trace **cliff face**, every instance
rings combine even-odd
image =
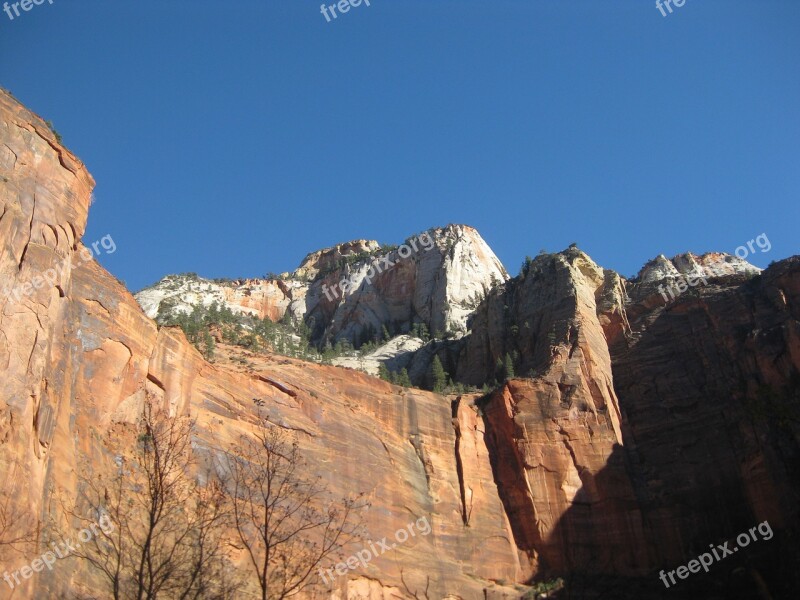
[[[380,539],[425,516],[433,528],[429,536],[415,538],[371,562],[358,576],[338,579],[331,597],[379,599],[401,591],[400,568],[410,589],[425,589],[427,575],[432,574],[430,597],[513,598],[520,593],[492,582],[522,580],[515,544],[493,480],[481,422],[468,398],[452,401],[428,392],[403,389],[352,371],[281,358],[247,355],[237,348],[220,347],[216,364],[208,364],[177,329],[158,329],[121,285],[93,260],[82,260],[79,240],[84,230],[93,182],[81,163],[58,144],[42,121],[0,93],[0,231],[3,247],[0,266],[4,282],[16,287],[60,264],[58,281],[40,284],[30,295],[12,293],[2,298],[0,361],[3,367],[0,445],[3,495],[15,513],[27,517],[13,525],[35,527],[37,542],[3,558],[4,564],[22,566],[47,548],[50,518],[59,518],[58,496],[76,497],[79,471],[87,468],[98,475],[113,469],[119,423],[133,423],[148,391],[176,414],[190,413],[197,418],[196,446],[211,451],[252,428],[257,418],[255,398],[264,402],[273,423],[298,432],[304,456],[335,494],[364,493],[373,504],[365,519],[370,538]],[[14,598],[67,597],[92,586],[80,564],[70,559],[25,581],[14,590]]]
[[[798,378],[800,367],[800,295],[800,260],[796,257],[778,263],[746,282],[736,277],[726,281],[716,281],[682,294],[676,302],[666,305],[638,288],[630,305],[632,335],[611,347],[615,384],[624,416],[623,436],[631,471],[638,476],[637,493],[651,539],[670,541],[653,547],[661,563],[676,562],[700,540],[723,539],[731,533],[765,520],[777,528],[795,527],[798,522],[798,500],[800,400]]]
[[[451,225],[445,228],[436,228],[410,238],[397,248],[381,246],[375,241],[357,240],[309,254],[294,272],[282,274],[278,279],[217,282],[190,276],[168,276],[153,286],[137,293],[136,297],[150,318],[155,318],[160,310],[189,312],[197,305],[208,306],[215,302],[237,313],[279,320],[288,312],[295,320],[305,322],[311,329],[311,340],[320,346],[344,338],[357,345],[375,339],[385,326],[393,335],[408,333],[414,324],[424,324],[430,332],[466,333],[468,317],[492,287],[508,278],[503,266],[475,229],[461,225]]]
[[[731,585],[754,598],[746,584],[760,578],[776,599],[800,588],[786,565],[797,556],[789,536],[798,529],[798,374],[800,362],[800,258],[786,259],[758,275],[745,265],[666,301],[656,287],[676,274],[648,267],[632,283],[598,266],[576,248],[536,259],[512,280],[474,230],[459,225],[432,232],[433,247],[401,260],[367,241],[310,254],[295,274],[277,279],[224,283],[169,278],[137,296],[141,305],[81,247],[93,181],[80,162],[57,143],[43,121],[0,92],[0,285],[12,286],[0,299],[0,476],[19,530],[34,525],[37,542],[1,559],[16,568],[42,552],[50,537],[49,520],[59,513],[58,495],[76,496],[79,472],[99,475],[113,468],[121,424],[134,422],[148,392],[174,413],[196,417],[195,448],[211,454],[256,425],[258,399],[274,424],[296,432],[311,469],[323,477],[334,494],[363,493],[373,503],[365,518],[370,538],[379,539],[425,516],[432,533],[408,541],[336,584],[330,599],[407,597],[400,571],[411,589],[422,590],[430,576],[429,598],[519,598],[512,585],[561,574],[576,597],[582,597],[573,574],[638,578],[659,586],[657,571],[685,563],[706,548],[768,519],[776,533],[771,571],[759,549],[748,549],[747,582],[736,579],[733,558],[695,580],[714,584],[707,598],[722,598]],[[479,385],[498,377],[497,361],[509,357],[517,374],[486,395],[447,396],[394,386],[355,371],[219,345],[214,364],[205,361],[177,328],[158,328],[150,318],[166,298],[186,308],[213,298],[250,313],[277,319],[287,311],[314,320],[318,339],[397,322],[401,330],[423,321],[432,331],[461,331],[457,339],[420,346],[403,337],[401,346],[423,363],[440,350],[454,379]],[[66,597],[93,586],[80,562],[62,561],[14,589],[14,598]],[[369,262],[340,262],[353,253],[382,253],[396,264],[366,283]],[[321,287],[345,276],[359,283],[335,300],[327,299]],[[723,255],[666,262],[681,274],[684,263],[729,262]],[[658,597],[629,587],[620,585],[611,596]],[[57,278],[36,279],[52,267]]]
[[[69,389],[74,383],[61,369],[73,356],[63,330],[71,305],[66,296],[73,294],[72,265],[81,259],[79,240],[83,233],[94,182],[79,160],[57,143],[54,135],[44,123],[4,94],[0,93],[0,242],[1,307],[0,318],[0,400],[0,454],[4,493],[19,499],[24,507],[31,506],[33,514],[40,514],[43,507],[43,491],[48,475],[48,462],[52,453],[56,418],[65,388]],[[44,285],[40,276],[47,272],[51,282]]]
[[[330,339],[342,335],[355,340],[366,329],[379,331],[386,324],[393,333],[405,333],[412,323],[424,323],[431,332],[467,332],[466,322],[475,305],[482,300],[494,284],[507,278],[505,269],[476,231],[468,226],[452,225],[445,228],[438,228],[411,238],[397,249],[382,255],[373,262],[359,264],[316,281],[307,300],[307,317],[324,326],[323,338]],[[353,284],[351,288],[332,300],[321,286],[331,287],[347,277]],[[370,269],[373,264],[384,269],[370,280]],[[403,250],[419,239],[417,250],[410,253]]]
[[[530,378],[510,381],[483,402],[490,454],[500,493],[511,520],[518,545],[531,559],[532,575],[540,568],[560,573],[573,569],[632,574],[645,572],[649,561],[640,551],[646,544],[632,483],[621,460],[610,457],[623,442],[620,403],[614,388],[611,362],[603,326],[612,322],[607,315],[624,311],[620,304],[609,304],[604,288],[619,289],[619,277],[610,277],[579,250],[570,250],[558,255],[537,257],[524,274],[497,290],[477,312],[459,367],[459,376],[477,382],[494,376],[495,360],[506,355],[519,357],[514,368]],[[602,469],[614,469],[614,477],[598,477]],[[563,521],[569,509],[572,513],[566,525]]]
[[[681,563],[703,551],[709,542],[724,539],[766,520],[777,528],[794,531],[782,539],[773,556],[784,567],[789,564],[781,552],[798,558],[791,536],[796,535],[800,494],[800,420],[798,288],[800,281],[800,258],[785,259],[762,273],[742,261],[721,255],[675,257],[657,277],[658,264],[647,265],[635,282],[626,282],[613,272],[602,270],[576,248],[556,255],[537,257],[521,275],[495,290],[477,311],[458,363],[458,378],[476,384],[495,376],[498,359],[511,355],[517,374],[528,375],[525,380],[513,379],[481,402],[495,478],[520,549],[538,572],[636,576]],[[658,288],[712,265],[720,273],[719,262],[728,267],[727,276],[715,276],[665,301]],[[742,598],[753,592],[753,580],[724,584],[728,571],[710,587],[741,586]],[[783,581],[773,571],[773,593],[798,585],[791,577]],[[766,559],[757,568],[770,570]]]
[[[207,307],[215,303],[228,308],[236,314],[243,314],[280,321],[293,305],[302,304],[308,287],[302,282],[270,279],[251,279],[226,282],[208,280],[192,275],[172,275],[164,278],[156,284],[137,293],[136,299],[149,318],[156,319],[159,314],[180,312],[189,313],[197,306]]]

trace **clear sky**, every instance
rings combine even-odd
[[[664,18],[651,0],[372,0],[327,23],[318,0],[47,0],[12,20],[0,11],[0,83],[36,112],[53,121],[68,147],[83,159],[98,182],[85,242],[111,234],[118,250],[100,261],[134,291],[169,273],[193,271],[208,277],[256,276],[293,269],[308,252],[359,237],[394,243],[431,226],[462,222],[476,227],[513,275],[526,254],[562,250],[574,241],[600,264],[629,276],[658,253],[730,251],[766,232],[772,251],[747,258],[759,267],[798,252],[800,172],[800,2],[796,0],[689,0]]]

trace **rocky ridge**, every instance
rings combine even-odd
[[[311,328],[313,341],[320,346],[344,338],[355,344],[372,339],[386,327],[395,335],[408,333],[414,324],[423,324],[432,332],[464,333],[467,329],[467,320],[474,308],[494,285],[507,279],[508,275],[500,262],[475,229],[461,225],[450,225],[410,237],[401,247],[380,246],[376,241],[357,240],[310,253],[296,270],[273,279],[210,281],[192,274],[167,276],[156,284],[137,293],[136,298],[150,318],[157,318],[160,309],[168,313],[189,312],[196,305],[209,306],[215,302],[237,312],[280,321],[287,313],[296,320],[302,320]],[[416,243],[416,250],[401,257],[403,247],[423,236],[426,243]],[[348,283],[343,289],[340,282]]]

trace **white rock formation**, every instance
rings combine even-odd
[[[743,275],[752,276],[762,272],[759,268],[738,257],[724,253],[710,252],[699,256],[692,253],[680,254],[668,260],[663,254],[649,262],[643,267],[638,276],[639,282],[643,284],[668,282],[683,277],[715,277],[733,275]]]
[[[345,337],[357,343],[380,337],[384,326],[394,335],[408,332],[414,323],[424,323],[431,334],[448,332],[459,335],[467,331],[467,319],[492,287],[507,280],[508,275],[503,266],[475,229],[461,225],[451,225],[411,237],[395,249],[389,249],[369,240],[356,240],[309,254],[295,271],[276,280],[243,280],[220,283],[192,276],[168,276],[154,286],[136,293],[136,299],[152,319],[158,314],[159,308],[166,300],[170,311],[190,312],[195,305],[209,306],[215,301],[237,313],[280,320],[288,310],[296,320],[303,319],[312,328],[314,340],[333,341]],[[344,292],[336,285],[347,281]]]
[[[136,299],[149,318],[155,318],[162,304],[166,302],[170,313],[189,313],[198,305],[207,307],[215,303],[228,308],[236,314],[245,314],[263,318],[268,316],[274,320],[280,319],[289,307],[294,298],[304,299],[307,284],[296,281],[265,280],[257,279],[217,282],[192,275],[168,275],[156,284],[135,294]]]
[[[421,339],[407,335],[401,335],[380,346],[370,353],[359,356],[345,356],[334,359],[331,363],[337,366],[347,367],[362,371],[374,376],[378,375],[379,366],[384,363],[394,362],[398,364],[391,369],[398,371],[410,362],[415,352],[425,345]]]

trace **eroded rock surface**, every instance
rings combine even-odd
[[[309,254],[294,272],[281,274],[280,278],[265,280],[212,281],[193,276],[169,275],[153,286],[137,293],[136,297],[149,317],[155,318],[160,310],[170,312],[190,312],[196,305],[209,306],[214,302],[229,307],[233,312],[280,320],[287,312],[296,320],[302,320],[311,328],[313,340],[318,346],[344,338],[355,344],[378,339],[384,327],[394,335],[408,333],[414,324],[424,324],[431,333],[466,333],[469,316],[491,288],[508,278],[505,269],[475,229],[461,225],[450,225],[413,236],[396,248],[381,246],[375,241],[357,240]]]
[[[327,598],[409,597],[400,573],[412,590],[422,591],[430,578],[429,598],[472,599],[519,597],[512,584],[563,574],[570,589],[573,573],[640,578],[657,583],[657,570],[685,563],[707,547],[768,519],[776,533],[774,542],[748,550],[754,569],[776,598],[799,587],[784,563],[797,555],[789,541],[798,524],[798,374],[800,367],[800,258],[785,259],[759,274],[743,266],[666,302],[656,288],[674,274],[663,260],[630,283],[574,248],[535,259],[521,276],[511,279],[473,229],[458,225],[435,231],[433,248],[403,260],[366,284],[368,264],[352,263],[325,274],[352,250],[378,252],[373,241],[312,254],[296,276],[169,290],[170,281],[138,297],[150,315],[169,296],[187,308],[212,297],[242,311],[278,319],[287,311],[316,319],[319,339],[395,322],[406,331],[414,322],[458,333],[457,339],[410,349],[409,369],[424,372],[426,357],[439,352],[456,380],[481,385],[498,377],[498,360],[510,355],[516,374],[487,395],[446,396],[390,385],[364,373],[219,345],[215,363],[207,363],[177,328],[158,328],[127,290],[92,260],[83,260],[81,243],[94,182],[80,161],[60,145],[41,120],[0,91],[0,283],[13,291],[0,297],[0,472],[4,494],[21,517],[14,526],[36,525],[37,541],[21,556],[3,557],[4,564],[22,565],[41,552],[58,493],[76,494],[78,468],[99,474],[113,467],[120,426],[134,421],[148,392],[175,413],[197,417],[196,448],[211,453],[253,428],[264,411],[275,425],[296,431],[305,457],[336,493],[364,492],[373,504],[365,518],[370,537],[380,539],[425,516],[432,529],[370,562],[366,569],[339,579]],[[80,563],[66,562],[27,581],[14,592],[14,598],[67,597],[76,590],[92,590],[93,583]],[[325,298],[321,287],[345,275],[361,282],[336,301]],[[680,275],[724,257],[667,261]],[[729,562],[695,581],[737,581]],[[57,279],[13,293],[49,268],[57,268]],[[756,561],[762,548],[774,548],[773,571]]]
[[[401,589],[400,568],[410,588],[422,590],[431,574],[430,597],[513,598],[520,593],[492,582],[521,580],[516,547],[495,486],[476,409],[463,402],[455,411],[450,400],[431,393],[393,386],[358,372],[277,357],[247,355],[248,368],[241,367],[242,350],[220,346],[216,364],[209,364],[187,341],[180,330],[156,327],[129,293],[94,261],[78,262],[93,182],[83,165],[57,142],[42,121],[0,92],[0,234],[3,246],[0,268],[4,282],[17,287],[60,261],[65,265],[56,284],[40,286],[30,295],[2,297],[0,363],[3,367],[0,466],[4,497],[12,496],[13,506],[40,524],[38,542],[7,561],[21,566],[42,551],[49,518],[58,511],[57,494],[76,495],[77,469],[90,468],[98,474],[113,468],[115,424],[134,422],[148,391],[176,414],[192,413],[198,420],[196,447],[212,449],[253,428],[259,408],[252,399],[261,399],[272,423],[298,432],[305,457],[339,495],[364,492],[374,507],[366,514],[366,527],[373,540],[392,535],[410,522],[426,516],[433,529],[428,536],[418,536],[385,555],[375,558],[364,572],[338,579],[331,597],[376,599]],[[14,598],[60,597],[93,587],[80,563],[66,561],[50,571],[45,570],[15,589]],[[469,526],[464,521],[464,493],[469,493]]]

